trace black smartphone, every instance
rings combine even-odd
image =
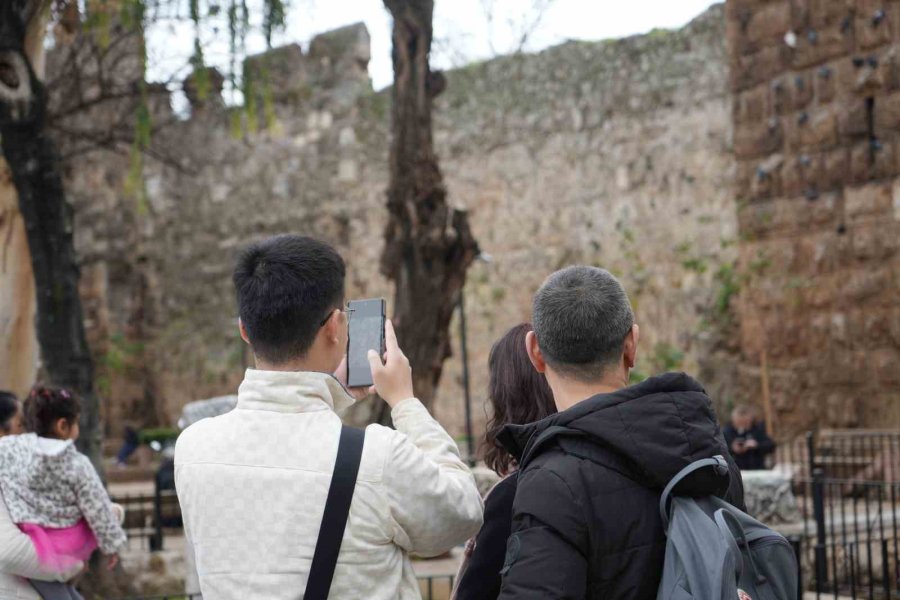
[[[347,358],[347,386],[352,388],[372,386],[373,382],[368,356],[368,350],[376,350],[380,357],[384,352],[384,334],[386,311],[384,299],[366,299],[349,302],[348,308],[349,316],[349,328]]]

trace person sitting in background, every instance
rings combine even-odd
[[[0,438],[0,487],[12,520],[31,538],[42,566],[59,572],[87,560],[98,546],[109,558],[109,567],[113,568],[118,560],[118,552],[125,546],[126,536],[120,524],[122,516],[121,507],[114,508],[97,473],[88,458],[76,450],[74,444],[79,435],[80,402],[76,396],[65,389],[39,386],[33,389],[24,406],[25,426],[29,433]],[[81,598],[73,588],[57,583],[31,582],[43,598]]]
[[[774,452],[776,444],[767,434],[764,423],[756,420],[753,410],[747,406],[738,406],[732,411],[730,424],[724,428],[723,433],[731,453],[736,463],[741,470],[759,470],[766,469],[766,456]]]
[[[499,595],[501,584],[500,572],[503,566],[507,541],[511,532],[513,504],[517,486],[516,461],[496,440],[497,435],[506,424],[524,424],[538,421],[556,412],[553,396],[544,376],[533,369],[526,352],[525,341],[527,333],[533,329],[530,323],[523,323],[512,328],[493,345],[489,357],[489,398],[493,413],[486,426],[487,430],[483,443],[485,464],[502,478],[485,497],[484,524],[478,534],[466,545],[465,560],[460,569],[453,600],[495,600]]]
[[[51,582],[64,582],[70,580],[79,574],[83,568],[83,563],[77,562],[67,569],[59,571],[48,569],[40,564],[36,550],[29,537],[16,526],[11,519],[5,501],[0,493],[0,599],[40,600],[40,596],[27,580],[37,580]],[[12,393],[0,390],[0,438],[9,435],[17,435],[23,433],[20,403]]]
[[[140,436],[137,430],[133,426],[126,425],[124,429],[123,438],[123,443],[117,454],[116,463],[117,467],[125,467],[129,458],[140,446]]]

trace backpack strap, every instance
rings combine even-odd
[[[669,482],[663,491],[661,496],[659,505],[660,515],[662,519],[664,530],[668,530],[669,521],[668,508],[669,500],[675,487],[691,474],[701,469],[708,467],[713,467],[718,475],[723,476],[728,475],[730,471],[726,460],[720,455],[713,456],[715,457],[698,460],[685,467],[674,476]]]
[[[343,425],[341,432],[336,461],[308,579],[304,600],[327,600],[329,593],[344,533],[361,461],[365,435],[365,431]]]

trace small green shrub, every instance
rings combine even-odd
[[[139,432],[139,439],[142,444],[149,444],[155,441],[164,445],[168,442],[174,442],[178,437],[180,432],[177,428],[169,427],[161,427],[159,428],[152,428],[144,429]]]

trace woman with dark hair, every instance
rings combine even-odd
[[[454,595],[455,600],[495,600],[499,595],[501,584],[500,572],[503,566],[507,541],[511,533],[512,507],[515,496],[517,483],[515,459],[497,443],[496,437],[506,424],[525,424],[540,420],[557,412],[551,391],[543,375],[535,370],[527,356],[525,342],[526,334],[533,329],[529,323],[523,323],[512,328],[493,345],[489,358],[489,400],[492,407],[492,414],[487,423],[487,431],[482,446],[485,463],[502,478],[485,497],[484,524],[476,537],[467,544],[464,563],[461,567]]]
[[[0,436],[5,435],[12,435],[22,433],[21,408],[16,396],[9,392],[0,390]]]
[[[28,579],[50,582],[62,582],[70,580],[81,572],[83,564],[78,562],[65,569],[51,569],[42,565],[30,537],[21,531],[11,519],[4,497],[0,493],[0,599],[41,600],[40,596]],[[0,391],[0,437],[22,434],[22,413],[20,404],[14,395],[8,392]]]

